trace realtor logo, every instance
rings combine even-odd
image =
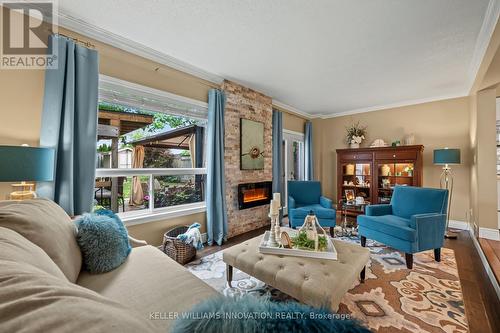
[[[57,31],[57,22],[54,21],[57,7],[55,1],[31,1],[12,0],[8,1],[1,1],[1,50],[0,69],[34,69],[57,68],[57,56],[55,53],[57,49],[56,45],[49,44],[49,36]]]

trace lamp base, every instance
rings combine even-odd
[[[36,192],[32,191],[15,191],[10,193],[10,200],[26,200],[33,199],[37,197]]]
[[[446,231],[445,236],[444,234],[445,239],[457,239],[458,237],[458,233],[450,231]]]

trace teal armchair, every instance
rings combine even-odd
[[[321,195],[321,183],[318,181],[288,181],[288,214],[290,227],[295,228],[303,225],[305,218],[310,211],[314,212],[321,226],[330,228],[330,232],[333,236],[333,228],[336,224],[336,210],[332,208],[332,200]]]
[[[366,239],[372,239],[385,244],[405,253],[406,265],[410,270],[413,266],[413,254],[422,251],[433,249],[436,261],[440,261],[440,250],[443,244],[446,225],[448,198],[448,191],[439,189],[404,186],[396,186],[390,204],[366,206],[366,215],[361,215],[357,217],[358,228],[362,246],[366,246]]]

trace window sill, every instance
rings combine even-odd
[[[126,226],[129,226],[142,224],[170,219],[178,217],[192,215],[192,214],[201,213],[206,211],[206,205],[204,201],[199,203],[180,205],[175,207],[171,207],[167,208],[157,209],[152,213],[146,209],[144,212],[134,212],[120,213],[118,214]]]

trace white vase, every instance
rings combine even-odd
[[[351,149],[355,149],[360,148],[360,144],[358,143],[351,143],[350,146]]]

